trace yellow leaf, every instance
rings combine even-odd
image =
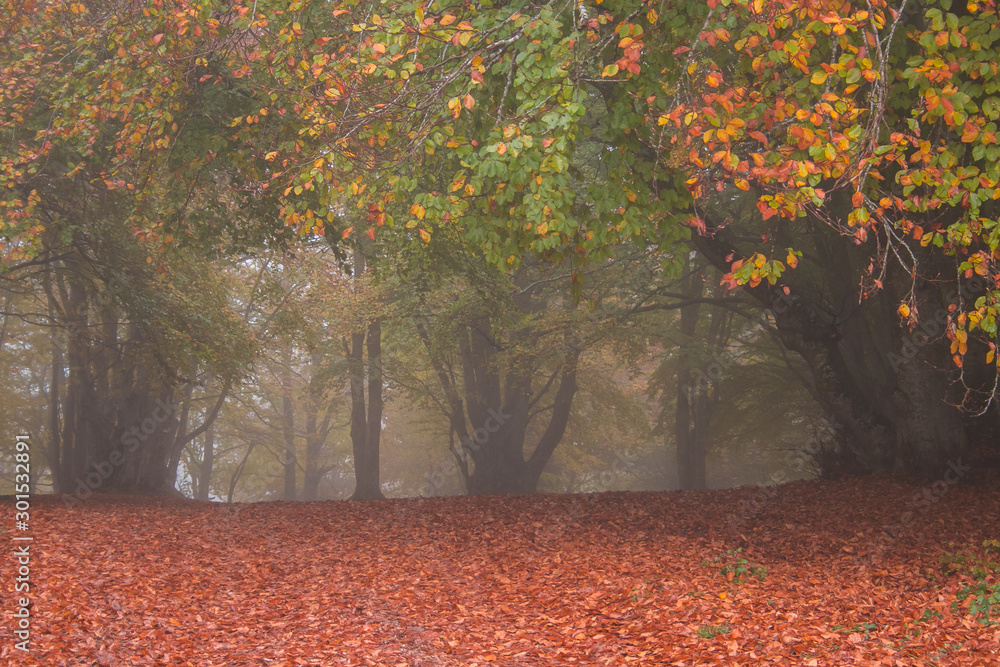
[[[431,236],[429,232],[422,228],[419,231],[419,233],[421,238],[425,243],[429,243],[431,239]]]
[[[497,145],[497,152],[500,156],[501,155],[505,154],[507,150],[507,147],[505,143],[501,142]]]
[[[658,15],[655,9],[650,9],[647,13],[647,19],[651,25],[657,21]]]
[[[828,77],[828,73],[824,71],[820,70],[813,73],[810,82],[814,85],[820,85],[826,82]]]
[[[903,303],[898,307],[898,312],[903,318],[909,317],[911,311],[907,304]]]
[[[798,261],[798,257],[793,253],[790,250],[786,258],[786,262],[790,268],[794,269],[797,265]]]
[[[445,14],[440,20],[440,25],[447,26],[453,23],[456,19],[455,15]]]
[[[614,76],[618,73],[619,69],[617,64],[610,64],[605,67],[602,72],[602,77],[609,77]]]
[[[425,208],[418,204],[413,204],[410,208],[410,214],[415,216],[419,219],[423,218],[425,214]]]
[[[739,189],[745,191],[749,190],[749,184],[747,180],[740,178],[736,178],[734,181],[735,186]]]
[[[386,53],[386,48],[384,44],[380,43],[376,43],[373,45],[373,49],[377,54],[382,54]]]

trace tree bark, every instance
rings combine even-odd
[[[832,420],[839,450],[819,453],[821,469],[826,476],[903,470],[926,479],[942,475],[949,460],[965,451],[966,438],[960,412],[945,403],[949,373],[938,341],[914,347],[912,334],[899,325],[893,304],[910,288],[912,278],[896,267],[887,272],[884,289],[858,302],[857,286],[861,274],[848,240],[824,228],[812,232],[820,267],[813,285],[804,280],[801,266],[775,287],[743,285],[742,289],[773,314],[779,338],[786,348],[801,355],[810,370],[813,390]],[[732,260],[743,257],[721,228],[709,225],[706,234],[693,238],[700,252],[721,271],[729,272]],[[921,311],[931,318],[944,308],[939,291],[928,286],[916,295]]]
[[[367,333],[359,332],[352,336],[350,357],[352,410],[351,417],[351,435],[355,466],[356,485],[351,500],[366,500],[384,498],[380,486],[380,449],[381,423],[383,410],[381,356],[381,330],[380,321],[377,317],[367,328]],[[364,353],[367,343],[367,364]]]
[[[565,432],[577,388],[576,375],[580,351],[575,341],[569,338],[559,366],[549,377],[543,388],[532,396],[531,378],[537,370],[535,362],[526,358],[518,359],[518,369],[509,370],[502,381],[497,365],[496,351],[489,318],[482,316],[469,325],[458,343],[465,394],[464,402],[434,345],[423,322],[417,322],[417,331],[429,354],[432,366],[446,396],[451,433],[459,437],[459,446],[452,449],[469,495],[521,493],[534,493],[544,469]],[[526,459],[525,448],[529,427],[533,419],[544,412],[551,412],[547,426]],[[539,401],[548,396],[558,379],[551,405],[542,410],[537,408]]]
[[[198,473],[198,482],[196,498],[200,500],[208,500],[210,495],[211,478],[214,470],[215,450],[214,434],[215,434],[214,424],[210,424],[204,433],[203,443],[204,441],[202,460],[199,466]]]
[[[284,450],[282,460],[284,478],[283,499],[289,501],[296,501],[296,477],[297,451],[295,433],[295,413],[292,392],[292,376],[291,369],[292,357],[290,348],[286,348],[281,369],[282,387],[282,429]]]

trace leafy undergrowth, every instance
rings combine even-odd
[[[0,660],[6,664],[71,665],[761,665],[988,665],[1000,662],[1000,628],[970,609],[978,596],[958,597],[982,573],[985,586],[995,584],[995,572],[964,568],[983,541],[1000,537],[1000,493],[997,482],[953,486],[926,503],[920,489],[886,477],[836,482],[800,482],[773,489],[746,488],[726,491],[392,500],[367,503],[281,503],[234,505],[106,496],[68,507],[57,497],[33,499],[31,656],[15,651],[9,597],[0,634]],[[8,556],[0,573],[0,588],[12,592],[15,564]]]

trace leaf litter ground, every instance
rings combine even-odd
[[[321,665],[839,665],[1000,664],[1000,630],[953,603],[969,575],[947,571],[938,558],[1000,537],[1000,488],[995,477],[972,484],[917,487],[884,476],[836,482],[801,482],[770,488],[749,487],[722,491],[406,499],[369,502],[271,503],[236,505],[98,495],[70,507],[60,497],[36,497],[32,508],[31,655],[15,650],[10,596],[0,634],[3,664],[72,665]],[[0,575],[0,586],[12,596],[16,566],[9,554]]]

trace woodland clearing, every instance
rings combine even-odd
[[[1000,535],[999,494],[995,478],[918,488],[891,477],[870,477],[834,482],[798,482],[782,486],[710,491],[396,499],[366,502],[267,503],[240,505],[106,495],[68,506],[58,495],[33,498],[31,658],[13,649],[10,616],[0,631],[4,661],[43,665],[652,665],[842,665],[993,664],[1000,649],[1000,629],[972,611],[977,593],[958,601],[963,587],[976,585],[975,564],[987,564],[979,592],[996,593],[996,573],[988,568],[991,550],[980,545]],[[13,559],[7,556],[0,583],[12,591]]]

